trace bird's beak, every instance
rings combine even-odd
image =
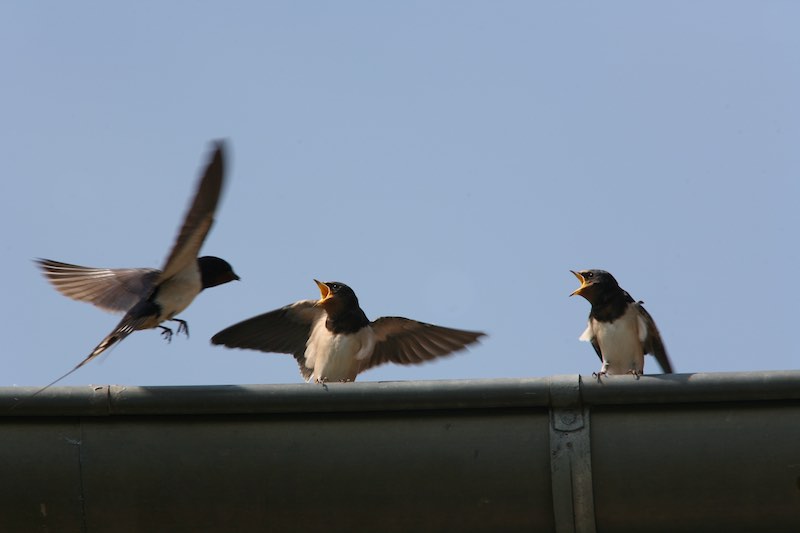
[[[233,279],[237,281],[240,281],[241,279],[239,275],[238,277],[238,275],[234,273],[233,275]]]
[[[570,296],[581,295],[582,292],[588,285],[584,276],[577,272],[570,270],[570,272],[581,282],[581,286],[570,294]]]
[[[315,279],[314,280],[319,288],[321,293],[321,297],[317,304],[320,305],[332,297],[332,293],[328,285]]]

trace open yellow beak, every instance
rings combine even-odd
[[[321,293],[321,297],[317,304],[321,304],[327,300],[332,297],[332,293],[329,287],[324,283],[314,279],[315,282],[319,288]]]
[[[569,296],[580,295],[583,290],[587,287],[586,278],[579,273],[571,270],[569,271],[581,282],[581,286],[570,294]]]

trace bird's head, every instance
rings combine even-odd
[[[608,272],[603,270],[591,269],[591,270],[571,271],[581,283],[581,286],[570,294],[570,296],[579,295],[583,297],[593,304],[599,301],[601,295],[611,291],[619,290],[619,286],[615,278]]]
[[[235,280],[240,280],[240,278],[233,270],[232,266],[226,261],[220,258],[212,256],[204,256],[197,259],[198,266],[201,274],[202,285],[203,289],[220,285]]]
[[[358,309],[358,300],[353,290],[348,286],[339,282],[322,282],[315,279],[314,281],[320,289],[321,297],[315,304],[322,307],[330,314],[336,314],[337,311],[354,307]]]

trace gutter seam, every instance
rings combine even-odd
[[[553,506],[556,530],[559,533],[595,533],[596,529],[593,496],[590,431],[590,409],[581,403],[581,384],[580,375],[553,377],[550,383],[551,410],[550,415],[550,459]]]

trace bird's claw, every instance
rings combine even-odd
[[[592,376],[596,379],[598,383],[601,382],[601,378],[607,376],[608,374],[607,372],[609,364],[604,361],[604,362],[599,372],[593,372]]]
[[[188,324],[185,320],[177,319],[173,318],[172,321],[178,322],[179,326],[178,324],[177,332],[179,335],[182,331],[186,336],[188,339],[189,337],[189,333]]]
[[[161,334],[165,339],[170,344],[173,336],[173,330],[169,328],[164,326],[159,325],[158,327],[162,330]]]

